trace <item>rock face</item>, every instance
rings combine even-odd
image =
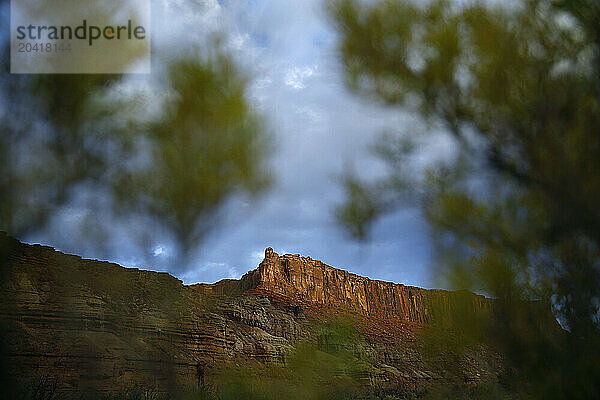
[[[366,278],[327,265],[311,258],[288,254],[280,256],[270,248],[266,248],[264,259],[256,270],[251,271],[242,278],[240,283],[241,291],[253,289],[286,297],[304,303],[310,303],[328,307],[337,307],[367,315],[388,318],[399,318],[405,321],[423,324],[435,318],[442,318],[458,311],[464,312],[464,306],[470,307],[471,312],[486,308],[490,303],[483,296],[439,290],[428,290],[416,287]],[[463,302],[466,295],[468,302]]]
[[[406,383],[452,378],[442,369],[428,366],[421,358],[418,337],[423,325],[447,313],[457,312],[459,307],[482,309],[490,302],[483,297],[469,294],[462,296],[452,292],[427,290],[364,278],[299,255],[278,255],[269,247],[259,267],[237,280],[226,280],[213,284],[183,285],[181,281],[167,274],[121,267],[115,264],[66,255],[44,246],[24,244],[0,233],[0,261],[1,271],[0,314],[2,350],[2,373],[8,381],[17,383],[49,375],[56,377],[64,395],[101,394],[137,384],[150,384],[165,390],[206,385],[229,360],[252,360],[268,364],[284,364],[286,355],[297,342],[311,337],[311,325],[329,315],[344,312],[356,314],[363,343],[362,350],[370,355],[372,382],[383,380]],[[470,363],[470,376],[489,374],[492,366],[482,355],[475,364]]]

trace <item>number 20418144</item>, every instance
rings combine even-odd
[[[63,52],[71,52],[71,45],[67,43],[67,44],[50,43],[38,42],[33,43],[27,42],[19,42],[18,45],[18,52],[37,53]]]

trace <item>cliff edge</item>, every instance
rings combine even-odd
[[[487,309],[492,302],[483,296],[463,291],[456,292],[437,289],[427,289],[390,282],[369,279],[328,265],[318,260],[291,254],[279,255],[269,247],[265,251],[264,259],[255,270],[248,272],[239,280],[225,280],[212,284],[198,284],[193,286],[206,293],[237,295],[244,293],[261,293],[269,296],[285,298],[289,302],[299,305],[332,308],[359,313],[366,316],[376,316],[384,318],[398,318],[404,321],[420,324],[425,324],[437,319],[443,319],[457,312],[476,312]]]

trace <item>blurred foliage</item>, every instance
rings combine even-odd
[[[151,384],[136,384],[108,394],[91,394],[80,398],[100,398],[104,400],[251,400],[288,399],[308,400],[312,399],[335,400],[403,400],[460,398],[465,399],[512,399],[501,386],[492,382],[466,386],[440,385],[421,388],[411,388],[381,383],[374,385],[370,380],[372,364],[364,363],[364,359],[357,351],[362,340],[356,329],[356,321],[349,316],[332,317],[328,322],[312,325],[312,336],[297,343],[286,356],[285,365],[268,364],[258,361],[240,359],[217,365],[209,372],[210,378],[202,386],[195,389],[173,385],[166,392]],[[33,380],[14,395],[8,397],[22,400],[63,398],[65,394],[56,389],[59,381],[48,377],[41,377]]]
[[[136,385],[122,390],[112,395],[107,395],[103,398],[106,400],[167,400],[171,397],[169,395],[161,392],[154,386],[149,386]]]
[[[178,242],[186,249],[190,247],[211,228],[215,211],[221,203],[233,194],[241,192],[254,195],[267,187],[269,180],[264,163],[269,149],[263,123],[246,101],[245,93],[247,81],[227,56],[219,54],[212,60],[177,60],[170,65],[168,73],[169,99],[165,105],[161,117],[141,127],[141,132],[127,138],[131,143],[140,142],[140,133],[150,148],[150,158],[139,165],[133,165],[117,178],[114,188],[121,202],[119,210],[141,210],[163,221],[176,235]]]
[[[0,91],[0,229],[20,238],[43,229],[64,210],[71,206],[82,208],[86,217],[81,221],[81,240],[88,239],[96,248],[107,241],[117,219],[126,225],[128,221],[146,221],[147,230],[135,232],[141,237],[158,236],[184,254],[193,248],[218,221],[218,212],[232,195],[255,196],[267,187],[270,179],[265,164],[269,148],[269,137],[261,118],[247,102],[248,80],[216,40],[212,49],[206,49],[203,56],[190,54],[162,59],[155,56],[153,74],[144,76],[126,75],[17,75],[9,73],[10,58],[7,42],[2,47]],[[8,37],[9,24],[3,24],[2,32]],[[0,5],[5,9],[8,2],[3,0]]]
[[[594,360],[600,359],[600,134],[600,3],[594,0],[556,1],[544,0],[503,3],[433,1],[422,3],[394,0],[365,1],[333,0],[328,7],[341,37],[340,49],[349,86],[358,93],[411,112],[421,118],[422,127],[380,140],[375,153],[390,166],[390,176],[378,181],[362,181],[355,175],[346,179],[347,201],[338,211],[339,220],[360,238],[365,236],[374,219],[398,205],[419,204],[430,224],[437,251],[438,274],[444,276],[452,286],[482,292],[497,299],[491,318],[470,325],[504,354],[509,364],[502,382],[504,388],[532,398],[583,399],[600,398],[600,368]],[[428,141],[437,140],[440,130],[450,136],[449,157],[428,157],[431,161],[426,169],[415,168],[414,158],[427,148]],[[552,311],[569,333],[560,330],[548,310]]]
[[[423,399],[432,400],[452,399],[471,400],[505,400],[514,399],[514,397],[499,385],[494,383],[486,383],[484,384],[469,386],[464,385],[456,386],[446,386],[436,387],[429,389]]]
[[[60,394],[57,390],[58,384],[58,380],[48,375],[44,375],[37,377],[26,384],[21,392],[16,394],[14,397],[24,400],[56,400],[60,398]],[[12,394],[8,390],[3,390],[3,394],[10,398]]]
[[[367,373],[367,367],[354,354],[352,350],[358,344],[358,335],[350,319],[338,318],[314,327],[314,338],[297,343],[286,357],[285,367],[253,366],[232,367],[221,377],[216,392],[222,400],[245,398],[245,399],[314,399],[357,398],[364,391],[359,380]]]
[[[322,394],[319,398],[330,400],[433,400],[452,398],[470,400],[484,399],[489,400],[509,400],[514,398],[507,394],[498,384],[483,384],[475,386],[462,386],[434,387],[427,390],[414,390],[399,388],[389,388],[385,389],[367,388],[352,392],[345,389],[339,389],[329,388],[324,385],[313,386],[310,391],[314,392],[318,391]],[[214,391],[203,389],[181,391],[177,393],[166,393],[157,391],[153,386],[146,387],[137,385],[110,395],[105,395],[102,400],[214,400],[245,399],[250,400],[259,399],[264,400],[272,398],[302,398],[295,395],[297,388],[285,384],[278,388],[272,385],[267,388],[259,381],[254,381],[250,389],[248,385],[250,381],[247,377],[243,382]],[[18,398],[19,400],[52,399],[60,397],[50,397],[53,392],[51,388],[46,392],[38,392],[42,397],[37,397],[28,391]],[[306,392],[302,389],[300,394]]]

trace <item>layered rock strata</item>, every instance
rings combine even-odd
[[[280,256],[268,247],[265,252],[265,257],[257,269],[250,271],[238,281],[227,280],[211,285],[204,285],[207,291],[218,293],[241,293],[251,290],[277,295],[302,303],[341,308],[350,311],[372,316],[399,318],[406,321],[422,324],[430,322],[436,318],[443,318],[458,312],[476,312],[487,308],[491,303],[486,297],[465,292],[453,292],[442,290],[429,290],[401,284],[370,279],[327,265],[320,261],[298,255],[287,254]]]
[[[63,395],[101,394],[138,384],[155,386],[163,390],[204,386],[211,379],[212,373],[233,360],[249,360],[269,364],[284,364],[286,355],[298,341],[310,338],[312,324],[328,313],[350,312],[358,315],[364,350],[373,364],[371,381],[394,380],[400,382],[416,382],[444,378],[445,371],[429,369],[421,358],[418,337],[422,325],[439,314],[457,312],[459,307],[486,308],[486,299],[468,294],[468,303],[458,302],[456,293],[432,291],[364,278],[299,255],[278,255],[268,248],[262,263],[239,280],[226,280],[213,284],[183,285],[181,281],[167,274],[122,267],[115,264],[66,255],[44,246],[24,244],[0,233],[0,272],[1,374],[10,382],[22,382],[48,376],[57,378]],[[479,375],[487,374],[491,368],[486,361],[473,366]]]

